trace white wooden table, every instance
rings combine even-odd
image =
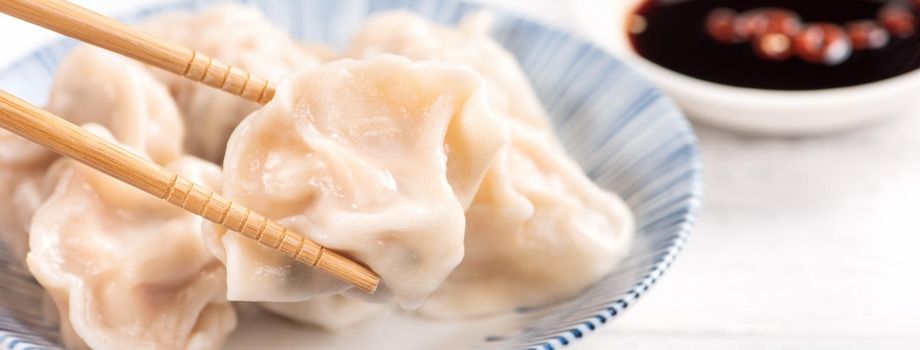
[[[698,129],[706,166],[704,212],[690,243],[666,278],[600,337],[585,340],[586,349],[617,345],[629,349],[920,349],[920,188],[920,117],[894,120],[886,125],[838,136],[815,139],[789,140],[745,138],[705,128]]]
[[[573,349],[920,349],[920,115],[842,135],[811,139],[767,139],[743,137],[703,127],[698,128],[706,169],[706,197],[703,215],[687,248],[672,269],[650,293],[609,326],[576,345]],[[54,36],[49,32],[0,15],[0,67]],[[571,20],[571,12],[561,2],[510,0],[501,4],[564,26]],[[77,2],[109,14],[158,0],[122,1],[84,0]]]

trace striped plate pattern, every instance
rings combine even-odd
[[[660,278],[682,248],[694,224],[702,194],[701,167],[694,135],[684,116],[667,97],[625,65],[596,47],[565,32],[515,16],[498,12],[492,35],[519,59],[550,115],[564,145],[596,183],[621,195],[633,210],[637,220],[635,247],[619,268],[575,298],[545,306],[517,310],[513,316],[514,332],[492,332],[470,342],[483,349],[553,349],[566,346],[596,330],[629,307]],[[301,39],[326,42],[340,48],[370,13],[397,8],[408,9],[440,23],[452,24],[479,6],[460,2],[432,0],[246,0],[241,2],[259,7],[274,22]],[[57,333],[42,290],[19,264],[0,256],[0,347],[19,350],[56,348]],[[59,60],[74,44],[71,40],[61,40],[39,50],[9,67],[0,70],[0,88],[38,104],[45,102],[54,70]],[[213,1],[187,1],[144,9],[123,19],[132,22],[166,10],[195,10],[209,5]]]

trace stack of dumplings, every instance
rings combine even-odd
[[[254,302],[266,311],[304,324],[331,330],[345,329],[377,314],[397,310],[424,317],[455,318],[489,315],[570,297],[609,273],[628,252],[634,228],[630,211],[617,196],[594,185],[567,154],[553,132],[547,116],[516,59],[488,36],[489,15],[472,14],[456,28],[440,26],[405,11],[387,12],[371,17],[340,55],[320,45],[298,43],[252,8],[220,6],[195,14],[167,14],[142,25],[145,30],[277,82],[276,96],[265,107],[87,45],[68,53],[57,71],[47,109],[164,167],[267,216],[325,246],[364,263],[381,276],[381,288],[371,296],[361,291],[78,163],[64,159],[0,129],[0,237],[6,250],[25,264],[50,296],[59,315],[62,340],[68,348],[117,349],[220,349],[238,323],[233,303]]]

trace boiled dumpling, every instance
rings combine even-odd
[[[124,57],[92,46],[84,45],[75,49],[63,59],[54,79],[47,110],[76,124],[98,123],[111,129],[119,141],[144,150],[158,163],[167,163],[180,156],[183,125],[176,107],[164,86],[152,78],[142,65]],[[54,186],[59,169],[48,169],[56,155],[40,146],[4,130],[0,130],[0,231],[6,247],[19,259],[24,258],[27,249],[27,232],[35,209],[47,198]]]
[[[225,274],[223,266],[210,254],[201,236],[202,219],[85,166],[66,161],[69,165],[59,178],[55,191],[34,215],[30,235],[30,250],[27,261],[30,271],[52,297],[60,314],[62,339],[68,348],[116,349],[218,349],[236,324],[235,312],[225,298]],[[194,182],[217,188],[220,184],[220,169],[214,165],[191,157],[181,157],[167,167]],[[113,139],[102,126],[90,125],[88,129],[107,138]]]
[[[438,63],[413,63],[402,57],[385,56],[365,61],[341,60],[284,76],[279,82],[275,99],[246,119],[230,138],[224,165],[224,195],[272,218],[323,245],[364,262],[381,276],[383,285],[376,295],[391,295],[405,307],[415,306],[438,286],[463,257],[464,212],[498,150],[506,144],[506,136],[487,103],[482,78],[466,68]],[[263,248],[235,233],[218,230],[211,241],[216,255],[226,263],[228,271],[228,293],[230,300],[291,302],[307,300],[315,295],[340,292],[348,286]]]
[[[150,21],[143,27],[149,32],[170,41],[193,49],[251,73],[275,82],[280,75],[296,69],[313,67],[333,56],[332,52],[318,45],[308,46],[297,43],[285,32],[268,21],[257,9],[235,5],[221,5],[203,11],[197,14],[169,14]],[[257,109],[259,105],[223,91],[187,79],[177,75],[154,69],[156,77],[167,84],[186,119],[190,136],[185,143],[190,153],[217,163],[221,162],[229,135],[244,117]]]
[[[32,215],[38,206],[50,192],[53,182],[49,185],[44,179],[44,175],[54,158],[54,154],[27,140],[0,128],[0,235],[5,251],[1,253],[12,255],[15,261],[23,261],[28,249],[28,231]]]
[[[257,9],[227,4],[204,10],[197,14],[170,14],[154,19],[145,25],[149,32],[174,42],[188,46],[237,67],[261,76],[275,79],[284,73],[298,68],[313,67],[324,61],[335,59],[338,55],[326,47],[316,44],[309,45],[296,42],[286,33],[269,22]],[[216,162],[222,162],[227,140],[232,130],[249,114],[257,109],[259,105],[221,91],[163,72],[155,71],[156,76],[170,86],[173,95],[187,116],[190,133],[196,136],[186,141],[191,152]],[[300,321],[325,326],[330,318],[310,320],[308,315],[290,311],[334,307],[346,303],[330,296],[300,303],[286,303],[281,307],[272,308],[270,303],[263,303],[269,311]],[[350,309],[355,313],[348,318],[357,321],[358,310],[372,310],[377,306],[357,306]],[[349,300],[356,305],[365,305],[363,301]],[[303,265],[292,269],[307,269]],[[331,305],[322,305],[328,301]]]
[[[543,303],[572,295],[609,273],[627,252],[633,229],[630,211],[618,197],[597,187],[566,154],[550,127],[545,113],[518,63],[511,54],[486,35],[490,21],[487,14],[479,13],[466,17],[457,28],[441,27],[409,12],[396,11],[377,15],[370,19],[351,42],[351,56],[368,57],[384,53],[396,53],[415,59],[441,61],[469,66],[481,74],[489,84],[489,99],[503,126],[511,134],[511,142],[492,167],[466,214],[466,254],[464,260],[422,307],[421,313],[442,317],[474,316],[509,310],[515,307]]]
[[[143,66],[123,56],[90,45],[83,45],[76,48],[63,59],[54,79],[47,110],[78,125],[94,122],[110,129],[118,141],[145,152],[157,164],[166,164],[182,155],[183,122],[176,106],[164,85],[156,80]]]
[[[552,133],[522,125],[511,125],[512,145],[504,151],[489,172],[466,215],[466,255],[463,261],[421,308],[421,313],[438,317],[474,316],[506,311],[522,306],[532,306],[571,296],[608,274],[628,252],[633,232],[633,223],[630,211],[617,196],[599,188],[586,177],[578,166],[551,139]]]

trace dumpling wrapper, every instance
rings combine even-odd
[[[354,57],[372,57],[379,54],[396,53],[413,59],[441,61],[469,66],[481,74],[488,83],[490,102],[505,129],[511,133],[511,144],[504,149],[484,180],[475,200],[466,213],[466,254],[463,261],[444,283],[420,308],[421,313],[431,316],[448,318],[484,315],[548,302],[571,296],[609,273],[628,252],[633,232],[633,223],[630,211],[618,197],[596,186],[566,153],[550,127],[549,121],[522,69],[513,56],[487,35],[490,19],[487,14],[479,13],[464,18],[458,28],[442,27],[404,10],[377,14],[368,21],[351,42],[350,55]]]
[[[236,324],[235,312],[225,297],[225,271],[220,262],[211,255],[202,237],[202,219],[85,166],[66,161],[71,165],[63,173],[53,194],[38,210],[33,219],[27,263],[31,272],[52,297],[60,314],[62,338],[68,348],[116,349],[219,349]],[[220,169],[214,165],[192,157],[182,157],[170,164],[169,169],[194,182],[217,188],[220,184]],[[111,140],[105,129],[97,125],[88,125],[88,129]]]
[[[323,245],[365,263],[382,277],[382,288],[374,295],[381,299],[391,295],[404,307],[415,307],[438,286],[463,257],[464,212],[498,150],[506,144],[506,136],[487,103],[482,78],[465,68],[433,62],[414,63],[397,56],[385,56],[365,61],[342,60],[286,75],[279,81],[276,95],[270,103],[247,118],[231,136],[224,164],[224,195],[272,218]],[[303,301],[317,295],[341,292],[349,287],[325,275],[261,247],[235,233],[216,228],[211,243],[215,254],[227,265],[229,300],[290,302]]]
[[[141,26],[144,30],[172,42],[191,48],[236,67],[274,82],[283,74],[298,69],[313,67],[334,57],[330,50],[318,45],[303,45],[293,40],[290,35],[270,22],[255,8],[236,5],[222,4],[195,14],[173,13],[154,18]],[[236,126],[248,115],[261,106],[234,95],[179,76],[152,68],[156,78],[167,84],[187,121],[187,126],[190,137],[185,141],[189,153],[219,164],[222,160],[228,138]]]

